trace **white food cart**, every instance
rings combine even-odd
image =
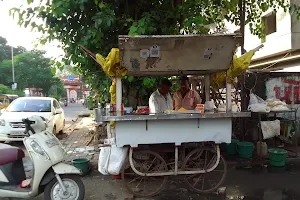
[[[125,115],[121,113],[122,93],[121,77],[116,77],[116,112],[103,117],[103,121],[116,123],[114,128],[110,128],[108,136],[114,138],[117,147],[130,147],[127,161],[122,172],[122,178],[129,191],[138,197],[148,197],[158,194],[166,183],[168,176],[182,175],[189,186],[198,192],[211,192],[220,186],[225,178],[227,169],[225,161],[221,155],[218,143],[231,143],[232,131],[232,118],[241,117],[251,117],[249,112],[231,112],[231,85],[226,83],[226,112],[204,113],[174,113],[139,115],[135,114]],[[229,68],[235,51],[240,40],[238,35],[231,34],[229,35],[187,35],[165,36],[119,36],[119,45],[121,65],[127,68],[129,76],[168,76],[191,75],[205,75],[206,101],[210,100],[209,74],[225,71]],[[173,152],[170,157],[170,145]]]

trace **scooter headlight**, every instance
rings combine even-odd
[[[31,141],[30,144],[31,148],[32,146],[33,151],[47,158],[48,160],[49,158],[49,156],[48,155],[42,147],[35,141]]]

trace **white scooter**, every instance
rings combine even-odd
[[[32,179],[26,179],[26,177],[22,159],[25,157],[24,151],[22,149],[5,144],[0,144],[0,197],[23,198],[32,198],[44,192],[44,200],[83,200],[85,193],[85,187],[80,177],[81,171],[71,165],[63,164],[65,152],[59,140],[51,133],[46,131],[46,124],[45,119],[39,116],[34,116],[23,120],[26,128],[25,133],[29,136],[24,138],[23,142],[33,163],[33,171],[34,171]]]

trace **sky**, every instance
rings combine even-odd
[[[26,4],[26,0],[4,0],[2,1],[0,0],[0,36],[1,36],[7,39],[9,45],[16,47],[18,46],[22,46],[29,50],[35,49],[34,48],[34,43],[38,38],[42,36],[42,34],[37,32],[31,32],[31,28],[27,28],[21,27],[17,24],[17,20],[14,20],[12,16],[9,16],[9,10],[14,7],[19,7],[23,4],[27,5]],[[39,46],[38,49],[47,51],[46,56],[49,57],[56,58],[63,54],[63,50],[56,46],[60,43],[56,42],[52,42],[54,43],[43,45],[45,46]]]

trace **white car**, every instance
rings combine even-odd
[[[64,112],[57,100],[53,98],[47,97],[20,97],[15,100],[5,109],[1,110],[0,121],[0,141],[22,141],[25,135],[24,134],[25,126],[21,119],[25,118],[30,117],[34,115],[38,115],[44,117],[46,120],[48,125],[47,130],[51,131],[55,134],[59,132],[62,132],[65,125],[65,119]]]

